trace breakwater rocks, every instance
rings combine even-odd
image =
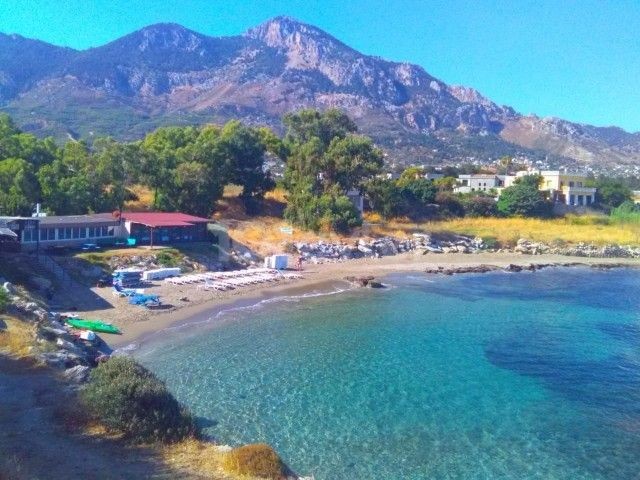
[[[298,242],[291,245],[291,249],[306,260],[318,262],[329,260],[346,260],[360,258],[373,258],[385,256],[391,256],[410,251],[418,251],[422,253],[474,253],[479,251],[485,246],[481,238],[458,235],[445,239],[437,239],[428,233],[416,233],[411,238],[399,239],[392,237],[385,237],[373,239],[367,239],[361,238],[352,243],[340,242],[333,243],[321,241],[313,243]]]
[[[512,251],[515,253],[534,255],[543,254],[553,254],[571,256],[597,258],[640,258],[640,248],[628,246],[611,245],[599,246],[591,244],[581,243],[570,246],[553,246],[520,238]]]
[[[287,245],[287,250],[300,256],[307,261],[314,263],[321,263],[329,261],[341,261],[360,258],[373,258],[396,255],[400,253],[412,251],[418,254],[438,254],[457,253],[472,254],[482,252],[514,253],[526,255],[537,255],[548,254],[595,258],[640,258],[640,248],[628,246],[611,245],[599,246],[591,244],[581,243],[573,245],[551,245],[522,238],[518,240],[514,247],[492,248],[495,242],[487,243],[482,238],[460,235],[437,236],[426,233],[414,233],[411,238],[400,239],[392,237],[385,237],[373,239],[367,239],[361,238],[351,243],[343,242],[329,242],[321,241],[310,243],[300,242]]]

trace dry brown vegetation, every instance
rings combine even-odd
[[[130,211],[140,211],[149,210],[153,202],[154,192],[147,187],[140,185],[135,185],[127,189],[136,196],[138,200],[130,200],[125,202],[125,210]]]
[[[285,465],[275,451],[267,444],[260,443],[247,445],[236,448],[225,454],[223,458],[223,467],[228,472],[243,475],[277,480],[285,477],[286,469]]]
[[[34,335],[34,329],[33,325],[22,321],[14,317],[4,316],[0,315],[0,352],[11,355],[16,358],[24,358],[29,356],[29,348],[33,345]]]
[[[223,459],[225,455],[218,446],[211,443],[195,439],[188,439],[178,443],[162,447],[161,452],[162,461],[175,472],[180,472],[184,475],[192,475],[214,480],[226,480],[235,478],[224,472],[223,467]]]
[[[424,224],[425,230],[436,232],[448,232],[475,235],[485,238],[493,237],[502,244],[513,245],[520,238],[551,244],[575,244],[580,242],[591,243],[599,245],[613,244],[624,245],[640,245],[640,224],[628,224],[608,223],[604,217],[570,217],[544,220],[529,218],[467,218]]]

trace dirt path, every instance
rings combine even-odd
[[[54,376],[50,370],[32,367],[26,362],[15,360],[0,354],[0,480],[97,479],[144,479],[187,478],[167,469],[151,450],[143,448],[126,448],[114,440],[103,439],[71,432],[55,419],[63,404],[70,399],[69,393],[65,393],[65,385]]]

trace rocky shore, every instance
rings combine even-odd
[[[625,267],[630,265],[621,263],[592,263],[570,262],[557,262],[553,263],[546,263],[510,264],[506,266],[488,265],[484,264],[480,265],[451,266],[449,267],[439,266],[435,268],[427,268],[424,272],[430,274],[437,274],[450,275],[470,273],[486,273],[496,271],[512,272],[535,271],[553,267],[587,267],[597,269],[607,269]]]
[[[9,312],[35,325],[35,343],[30,352],[36,359],[53,368],[62,371],[65,378],[74,383],[82,383],[88,380],[90,369],[96,365],[101,358],[106,358],[111,350],[97,335],[95,340],[91,341],[82,340],[76,335],[74,330],[67,326],[59,313],[48,311],[37,303],[29,299],[22,294],[9,282],[3,282],[0,286],[9,295],[10,301]]]
[[[367,239],[361,238],[352,243],[340,242],[333,243],[321,241],[313,243],[298,242],[290,245],[292,251],[301,256],[305,261],[313,263],[321,263],[333,261],[342,261],[360,258],[376,258],[395,255],[406,252],[414,252],[418,254],[439,254],[454,253],[473,254],[483,252],[511,253],[527,255],[541,255],[546,254],[579,257],[600,258],[640,258],[640,248],[628,246],[611,245],[599,246],[591,244],[581,243],[569,246],[557,245],[550,245],[532,241],[522,238],[518,240],[515,246],[498,248],[486,242],[482,238],[458,235],[441,238],[425,233],[414,233],[411,238],[400,239],[392,237],[385,237],[374,239]]]

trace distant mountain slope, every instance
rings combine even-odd
[[[277,17],[236,37],[208,37],[175,24],[152,25],[97,48],[76,51],[13,35],[0,35],[0,108],[15,116],[22,126],[41,135],[85,137],[108,134],[123,139],[133,139],[160,125],[215,122],[238,117],[253,123],[265,123],[279,129],[282,114],[304,107],[338,107],[348,112],[361,128],[388,151],[390,161],[428,163],[494,159],[505,154],[524,156],[554,164],[582,163],[597,169],[615,165],[640,165],[640,133],[631,134],[615,127],[601,128],[519,114],[511,108],[497,105],[470,88],[446,85],[418,66],[363,55],[317,28],[286,17]]]

